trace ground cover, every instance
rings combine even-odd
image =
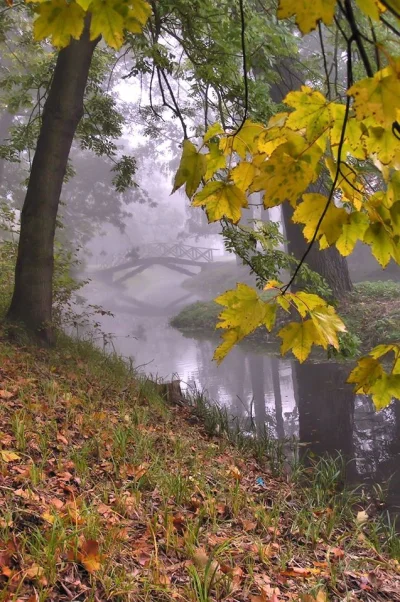
[[[279,444],[267,439],[254,441],[229,428],[226,413],[210,404],[198,393],[188,405],[169,406],[159,395],[157,386],[137,375],[116,356],[105,356],[88,343],[63,338],[55,350],[42,350],[8,339],[0,334],[0,601],[150,601],[179,600],[199,602],[223,600],[234,602],[316,602],[363,601],[395,602],[400,600],[399,540],[392,525],[387,525],[378,512],[383,502],[344,490],[341,459],[323,459],[307,467],[295,465],[289,477]]]

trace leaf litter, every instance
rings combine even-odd
[[[13,391],[13,395],[1,395],[0,423],[0,602],[91,600],[139,601],[156,600],[251,602],[400,602],[400,564],[370,537],[369,528],[372,520],[364,507],[356,506],[334,522],[335,508],[310,503],[303,523],[299,518],[305,511],[304,489],[285,474],[274,476],[267,463],[260,463],[253,456],[230,445],[225,437],[208,437],[198,420],[193,420],[194,407],[167,407],[155,394],[147,380],[133,377],[117,358],[107,358],[89,346],[68,343],[70,348],[52,352],[29,348],[18,348],[4,341],[0,350],[0,391]]]

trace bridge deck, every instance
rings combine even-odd
[[[102,271],[126,269],[126,268],[141,264],[143,259],[147,262],[162,263],[160,260],[170,263],[175,259],[177,264],[183,264],[197,266],[202,263],[210,263],[214,261],[213,251],[217,249],[202,247],[196,247],[179,243],[150,243],[145,245],[139,246],[129,252],[116,254],[109,260],[97,265],[97,269]]]

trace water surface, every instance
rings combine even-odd
[[[208,398],[228,407],[230,413],[245,422],[251,417],[259,429],[267,428],[271,435],[278,438],[295,437],[315,454],[342,452],[348,460],[348,478],[353,482],[381,483],[387,488],[387,504],[394,511],[400,510],[400,402],[394,402],[384,411],[377,413],[368,397],[353,394],[351,386],[344,384],[350,367],[330,362],[299,364],[293,361],[272,356],[265,350],[254,350],[244,346],[236,346],[220,366],[211,360],[217,341],[205,334],[188,336],[169,326],[169,320],[186,304],[197,299],[182,287],[183,278],[160,268],[153,268],[126,285],[123,290],[113,290],[93,280],[85,293],[92,303],[100,303],[115,314],[115,318],[103,317],[102,329],[111,335],[116,351],[132,359],[145,373],[165,379],[180,378],[185,387],[196,387],[207,392]]]

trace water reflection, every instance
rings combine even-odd
[[[173,288],[169,279],[168,291],[161,293],[170,310],[163,316],[152,313],[150,317],[133,313],[125,295],[120,306],[114,295],[111,307],[101,299],[95,299],[116,313],[115,319],[104,317],[103,330],[114,334],[114,346],[119,353],[134,358],[135,365],[142,365],[145,372],[168,379],[178,374],[185,387],[195,386],[207,392],[209,398],[228,407],[230,412],[243,422],[254,420],[259,430],[267,429],[272,436],[280,438],[296,437],[316,455],[340,452],[349,460],[348,477],[355,482],[361,480],[383,483],[388,481],[388,501],[392,508],[400,507],[400,402],[395,403],[380,413],[376,413],[370,400],[363,396],[355,396],[350,386],[345,384],[348,366],[328,362],[315,364],[307,363],[302,365],[242,347],[235,348],[219,367],[212,360],[216,339],[188,337],[168,326],[169,317],[178,310],[175,301],[183,298],[184,292],[178,281]],[[150,289],[144,286],[141,299],[137,294],[142,310]],[[159,289],[164,286],[161,276],[157,281]]]

